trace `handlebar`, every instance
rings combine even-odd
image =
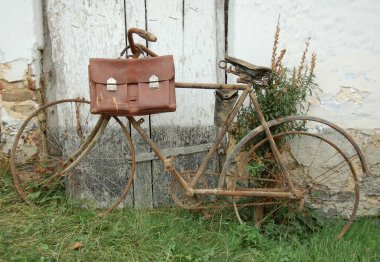
[[[148,41],[153,42],[157,41],[157,37],[153,34],[145,30],[136,28],[130,28],[127,33],[128,42],[129,42],[133,56],[134,57],[139,57],[141,50],[137,47],[141,45],[139,45],[134,43],[133,36],[133,34],[137,34],[142,38]]]

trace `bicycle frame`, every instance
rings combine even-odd
[[[282,161],[278,150],[260,107],[256,95],[252,92],[253,88],[251,84],[243,85],[204,84],[188,83],[176,83],[176,88],[209,89],[228,89],[241,90],[243,91],[238,100],[228,114],[227,118],[223,124],[215,140],[197,171],[195,177],[193,177],[189,184],[174,167],[172,158],[168,158],[164,156],[154,141],[148,136],[134,117],[127,117],[133,127],[148,144],[160,160],[164,163],[165,171],[170,172],[180,184],[183,188],[188,196],[193,196],[193,194],[235,196],[249,196],[287,198],[300,198],[300,194],[295,190],[285,166]],[[270,146],[272,150],[290,189],[289,191],[281,191],[269,189],[252,188],[240,190],[229,190],[223,189],[223,182],[225,177],[220,176],[218,187],[214,189],[200,189],[195,187],[197,183],[203,174],[209,162],[216,152],[220,144],[227,132],[229,126],[242,106],[245,99],[249,96],[259,116],[261,123],[270,142]]]
[[[231,196],[232,204],[238,219],[242,223],[238,208],[248,206],[255,206],[254,219],[257,224],[263,213],[261,206],[275,204],[288,203],[292,200],[298,200],[299,204],[298,212],[302,209],[308,199],[308,195],[312,196],[313,185],[308,184],[303,184],[297,180],[297,170],[293,170],[292,165],[287,166],[294,176],[291,180],[289,173],[285,164],[289,164],[286,153],[283,160],[274,140],[282,137],[297,135],[301,137],[316,138],[320,141],[315,152],[317,153],[322,142],[334,150],[335,154],[328,157],[333,160],[327,170],[312,179],[315,184],[324,186],[328,177],[330,182],[334,177],[328,171],[338,175],[342,164],[347,170],[352,182],[351,187],[347,192],[352,193],[352,210],[348,221],[338,236],[338,239],[342,237],[352,224],[358,210],[359,200],[359,181],[352,159],[357,156],[364,174],[369,175],[370,171],[360,148],[345,130],[326,120],[309,116],[286,116],[272,120],[266,121],[254,91],[255,85],[265,84],[264,78],[260,75],[262,81],[256,81],[256,74],[252,74],[252,78],[239,78],[243,84],[179,83],[175,84],[176,88],[238,90],[242,91],[238,99],[228,113],[226,119],[218,131],[214,142],[197,170],[186,171],[181,173],[177,171],[173,163],[173,157],[165,157],[157,145],[145,132],[141,126],[142,121],[131,117],[127,117],[130,123],[163,163],[166,171],[172,174],[181,187],[175,184],[173,198],[176,203],[180,205],[187,201],[183,206],[187,208],[210,208],[210,205],[200,206],[203,202],[198,200],[194,195],[208,195]],[[36,110],[25,120],[17,134],[12,148],[11,167],[14,184],[18,192],[25,202],[31,204],[26,192],[20,184],[16,168],[16,154],[20,140],[27,125],[31,123],[32,119],[41,113],[45,116],[44,110],[52,106],[65,103],[76,103],[77,131],[82,143],[76,151],[66,159],[54,159],[58,164],[58,168],[52,174],[52,178],[60,177],[64,174],[70,178],[72,169],[78,165],[93,148],[103,134],[110,120],[111,116],[101,116],[92,131],[84,139],[79,122],[79,107],[77,103],[90,103],[81,99],[63,99],[45,105]],[[278,180],[261,178],[265,181],[285,181],[285,186],[280,182],[277,187],[242,187],[235,181],[240,178],[240,173],[233,177],[233,187],[227,178],[227,174],[231,169],[232,164],[249,143],[259,135],[265,133],[266,138],[254,144],[252,148],[242,154],[248,159],[259,147],[268,142],[276,162],[282,174],[276,174],[272,177],[283,176]],[[234,147],[226,159],[223,168],[219,174],[219,179],[216,187],[210,189],[205,186],[197,186],[203,183],[202,177],[209,175],[206,171],[206,167],[219,148],[230,126],[248,96],[256,112],[260,123],[257,127],[246,134]],[[332,129],[339,135],[344,136],[357,154],[349,156],[333,141],[319,134],[307,131],[289,130],[273,135],[269,129],[291,121],[310,121],[314,123],[320,123]],[[136,156],[129,129],[122,123],[118,117],[114,116],[115,121],[119,124],[125,134],[129,146],[130,164],[130,175],[122,193],[118,199],[107,212],[118,206],[125,197],[134,180]],[[132,35],[137,34],[148,41],[156,41],[156,36],[144,30],[133,28],[128,31],[128,37],[132,54],[126,57],[138,58],[142,52],[154,57],[158,55],[141,44],[134,44]],[[219,64],[219,67],[240,77],[239,70],[231,70],[227,67],[227,63],[256,71],[255,66],[241,60],[227,56],[224,61],[224,65]],[[47,161],[47,140],[42,138],[41,151],[38,155],[40,161]],[[257,197],[259,201],[255,203],[237,203],[237,197]],[[47,132],[45,122],[41,121],[41,133]],[[265,197],[270,198],[282,198],[278,201],[271,199],[267,202],[260,201]],[[308,170],[313,164],[316,154],[314,154],[311,163],[307,166]],[[122,57],[129,47],[126,47],[120,55]],[[339,162],[334,162],[336,154]],[[241,180],[250,180],[251,178],[244,178]],[[185,180],[188,173],[190,178]],[[333,203],[338,200],[331,199]],[[42,162],[38,162],[35,168]],[[323,161],[322,166],[327,165]],[[306,175],[309,177],[309,169]],[[316,181],[322,176],[322,180]],[[298,165],[302,166],[301,160]],[[304,155],[308,156],[306,150]]]
[[[291,180],[288,172],[282,160],[278,150],[255,95],[252,91],[252,84],[242,85],[205,84],[189,83],[176,83],[176,88],[211,89],[231,89],[244,90],[229,113],[227,118],[223,124],[214,142],[194,177],[189,184],[185,181],[175,168],[170,158],[164,157],[155,143],[145,133],[137,121],[132,117],[127,117],[132,125],[138,132],[143,139],[147,142],[153,151],[164,164],[166,171],[171,173],[178,181],[185,191],[187,196],[192,196],[195,194],[206,194],[240,196],[257,196],[282,197],[291,198],[295,196],[300,197]],[[195,186],[199,180],[206,168],[208,163],[217,150],[235,116],[236,116],[244,101],[248,95],[249,95],[259,117],[260,121],[269,140],[270,147],[277,161],[291,191],[289,192],[277,192],[261,191],[256,189],[243,192],[224,190],[222,189],[223,185],[224,177],[220,177],[217,189],[211,190],[203,190],[195,189]],[[158,55],[142,45],[135,44],[133,38],[133,34],[137,34],[145,40],[154,42],[158,39],[154,35],[144,30],[136,28],[132,28],[128,30],[128,38],[133,58],[139,57],[142,51],[153,57]]]
[[[148,144],[160,160],[164,163],[165,171],[170,172],[184,189],[187,196],[191,197],[195,194],[214,195],[241,196],[275,197],[279,198],[302,199],[303,193],[296,189],[285,166],[284,162],[281,158],[279,151],[275,143],[267,122],[262,112],[256,96],[253,91],[253,84],[221,84],[189,83],[176,83],[176,88],[207,89],[239,90],[243,91],[238,100],[228,114],[226,119],[219,131],[214,142],[191,181],[187,182],[175,168],[173,164],[173,159],[165,157],[160,150],[157,145],[144,131],[141,127],[139,121],[136,121],[134,117],[127,117],[129,121],[139,134]],[[224,182],[226,177],[226,172],[222,172],[219,178],[217,189],[200,189],[195,187],[204,173],[209,162],[216,152],[219,146],[226,134],[230,125],[237,114],[248,95],[257,113],[259,120],[267,138],[272,152],[286,182],[289,189],[282,191],[265,188],[248,188],[229,190],[223,189]],[[78,151],[66,164],[63,173],[69,171],[79,163],[84,156],[89,152],[99,139],[109,121],[109,117],[101,117],[95,129],[91,134],[89,139]],[[149,49],[139,44],[135,44],[133,40],[133,34],[137,34],[144,39],[148,41],[156,41],[156,37],[147,31],[135,28],[131,28],[128,32],[128,38],[133,58],[138,58],[143,51],[153,57],[158,55]],[[229,168],[230,163],[226,163],[223,170]],[[128,48],[128,47],[121,52],[121,57]],[[364,164],[364,169],[368,169]]]

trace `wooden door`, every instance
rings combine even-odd
[[[96,1],[57,0],[45,2],[46,37],[47,47],[44,59],[44,75],[49,79],[46,89],[46,100],[52,100],[73,97],[89,98],[87,68],[89,57],[105,57],[116,58],[122,49],[127,45],[126,36],[127,29],[133,27],[143,28],[155,34],[158,38],[157,43],[147,43],[148,47],[160,55],[174,54],[177,82],[199,82],[224,83],[225,75],[218,67],[218,62],[224,55],[225,46],[224,15],[224,1],[220,0],[209,1],[197,0],[167,0],[163,1],[147,0],[128,0]],[[181,171],[197,168],[207,149],[207,145],[212,142],[215,136],[214,120],[214,92],[209,90],[185,90],[177,89],[177,112],[145,116],[143,126],[152,139],[162,148],[173,154],[178,155],[175,163],[177,168]],[[154,159],[149,147],[142,141],[133,129],[132,134],[138,157],[135,183],[128,202],[136,207],[147,208],[172,203],[167,191],[172,178],[164,172],[162,163]],[[85,196],[93,196],[98,193],[89,187],[83,187]],[[215,158],[210,164],[209,168],[216,172],[219,165]],[[112,152],[112,146],[101,153],[105,157]],[[110,172],[109,177],[121,175]],[[136,41],[145,44],[144,40]],[[85,169],[80,172],[90,172]],[[91,183],[90,179],[85,183]]]

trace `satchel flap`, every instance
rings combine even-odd
[[[172,55],[165,55],[167,56],[150,57],[135,59],[118,59],[96,58],[90,58],[89,67],[90,80],[96,82],[96,83],[107,84],[107,80],[111,78],[115,79],[117,84],[149,82],[149,78],[156,75],[158,81],[171,80],[174,76],[174,64]]]

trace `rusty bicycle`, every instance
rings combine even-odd
[[[75,185],[83,186],[81,179],[99,179],[98,187],[100,207],[106,207],[102,202],[102,195],[111,196],[115,201],[109,210],[124,204],[133,183],[136,157],[131,135],[132,127],[149,146],[163,164],[165,171],[172,175],[173,181],[170,192],[175,203],[184,208],[219,208],[228,206],[232,207],[239,221],[253,220],[257,222],[262,218],[262,206],[273,205],[278,206],[275,210],[291,203],[297,203],[297,210],[301,212],[306,205],[330,215],[340,215],[346,218],[347,222],[337,237],[342,237],[350,227],[358,212],[359,200],[359,179],[362,174],[370,174],[362,152],[347,131],[324,119],[303,115],[286,116],[274,120],[266,121],[255,93],[255,87],[265,85],[270,77],[271,72],[269,68],[256,66],[247,62],[227,56],[220,64],[221,68],[239,77],[238,84],[193,83],[176,83],[176,88],[223,90],[238,90],[240,94],[236,102],[230,110],[216,136],[215,140],[197,169],[180,172],[175,168],[175,159],[164,155],[162,151],[141,126],[142,121],[130,116],[126,117],[95,116],[89,113],[89,102],[80,98],[59,100],[46,104],[31,113],[21,126],[16,135],[11,154],[11,166],[14,184],[19,194],[29,204],[43,204],[47,196],[53,196],[63,188],[71,195],[82,194]],[[207,165],[222,146],[233,121],[247,99],[256,112],[261,124],[249,132],[228,152],[221,171],[216,173],[207,171]],[[133,34],[137,34],[149,41],[151,33],[138,29],[130,29],[127,33],[133,56],[137,57],[142,53],[151,56],[158,56],[142,44],[134,44]],[[102,162],[106,151],[113,151],[110,169],[102,170]],[[276,161],[268,168],[261,162],[264,153]],[[81,171],[90,169],[90,174],[100,174],[96,176],[81,177]],[[113,172],[119,178],[111,180],[107,177],[107,172]],[[97,162],[96,169],[91,169],[90,162]],[[78,172],[78,165],[84,165]]]

